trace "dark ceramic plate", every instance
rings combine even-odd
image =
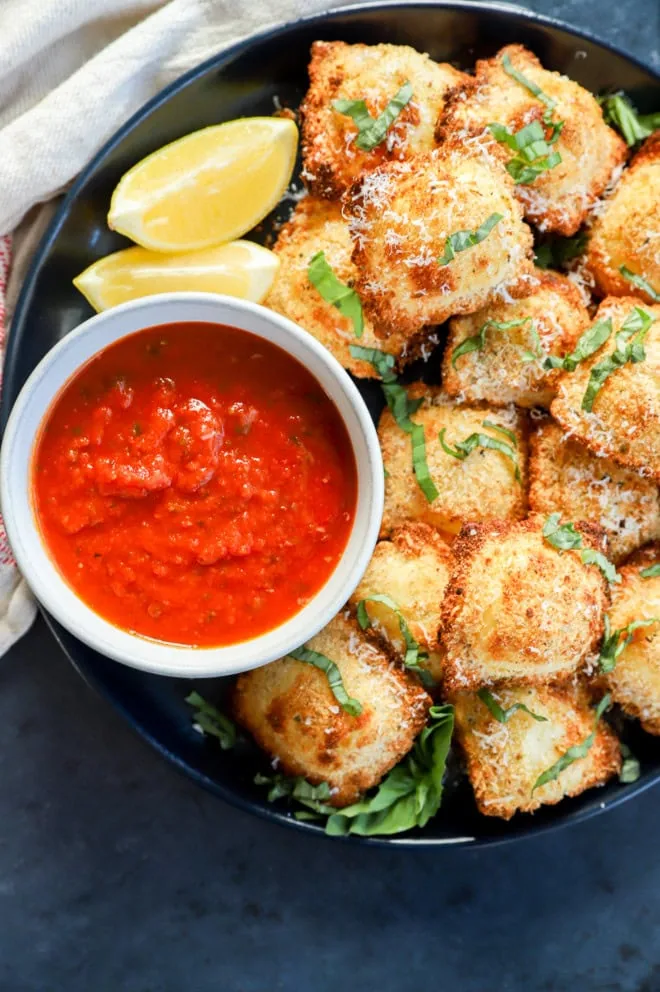
[[[126,245],[125,240],[107,229],[105,219],[112,190],[123,173],[138,160],[164,144],[200,127],[246,115],[270,115],[277,97],[283,106],[297,107],[307,85],[306,69],[310,46],[314,39],[403,43],[464,68],[509,42],[523,43],[534,50],[548,68],[563,72],[593,91],[625,89],[644,112],[660,106],[660,78],[628,56],[562,24],[511,8],[460,2],[371,5],[350,8],[300,21],[243,43],[206,62],[155,97],[114,136],[87,167],[64,200],[34,259],[17,306],[6,362],[0,422],[3,429],[11,406],[29,373],[51,346],[92,313],[70,280],[93,261]],[[252,779],[265,760],[253,746],[224,753],[193,731],[184,697],[190,689],[189,682],[144,674],[117,664],[87,648],[46,616],[55,636],[79,673],[117,707],[134,728],[164,756],[204,787],[237,806],[305,831],[320,833],[322,828],[293,820],[284,806],[269,804]],[[441,813],[424,829],[399,838],[361,842],[406,845],[462,844],[472,846],[494,843],[586,818],[640,793],[660,778],[660,740],[630,728],[629,744],[642,763],[642,775],[636,784],[625,786],[615,783],[507,824],[478,815],[468,783],[463,779],[448,788]],[[215,701],[221,701],[226,682],[219,680],[197,687]],[[375,416],[380,408],[377,387],[362,390]],[[262,231],[264,238],[272,227],[272,217]]]

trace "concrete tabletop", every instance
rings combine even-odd
[[[462,992],[660,992],[660,858],[658,854],[659,789],[587,823],[501,848],[483,851],[385,851],[310,839],[241,813],[199,790],[151,752],[107,705],[82,684],[39,619],[31,633],[2,660],[0,680],[0,992],[337,992],[419,992],[423,989]],[[660,68],[660,0],[536,0],[526,5],[598,33]]]

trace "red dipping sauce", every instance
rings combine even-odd
[[[278,347],[243,330],[215,324],[178,323],[140,331],[114,343],[84,366],[64,387],[46,417],[36,444],[33,465],[36,516],[47,548],[67,582],[90,607],[116,626],[161,641],[210,647],[238,643],[274,629],[300,610],[327,581],[344,551],[354,521],[358,474],[350,439],[338,411],[314,377],[301,364]]]

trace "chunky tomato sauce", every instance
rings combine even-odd
[[[119,627],[164,641],[204,646],[235,644],[273,629],[301,609],[329,578],[347,543],[355,511],[357,483],[355,461],[347,431],[335,407],[310,372],[279,348],[237,328],[190,322],[145,330],[111,345],[73,377],[53,404],[37,441],[34,458],[34,505],[46,545],[66,580],[90,607]]]

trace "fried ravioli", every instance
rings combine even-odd
[[[447,691],[454,692],[500,683],[531,685],[568,678],[594,657],[603,631],[605,610],[609,602],[607,584],[597,567],[584,564],[576,551],[558,551],[542,535],[543,517],[517,522],[496,522],[465,525],[452,548],[456,561],[441,609],[444,648],[443,679]],[[603,534],[594,524],[578,523],[584,547],[603,551]]]
[[[418,383],[407,389],[410,399],[421,398],[423,402],[412,418],[424,427],[427,459],[431,477],[438,491],[438,497],[430,503],[418,484],[413,471],[410,436],[399,427],[388,409],[384,410],[379,423],[378,431],[385,468],[385,500],[381,536],[385,537],[407,521],[420,521],[435,527],[450,541],[465,521],[499,518],[520,519],[526,514],[527,424],[525,414],[513,408],[496,409],[485,406],[462,406],[451,399],[439,388]],[[521,482],[516,481],[515,466],[510,459],[499,451],[477,448],[462,461],[446,453],[440,444],[439,433],[445,427],[445,443],[453,447],[474,433],[498,434],[482,425],[485,419],[515,434]]]
[[[571,683],[567,685],[529,687],[513,686],[494,690],[491,695],[503,710],[521,703],[545,721],[538,721],[521,709],[513,713],[505,723],[498,722],[477,694],[461,693],[454,697],[456,734],[466,757],[468,772],[479,811],[484,815],[495,816],[508,820],[517,812],[531,813],[543,805],[556,804],[566,797],[575,796],[592,787],[603,784],[621,769],[621,757],[618,739],[604,720],[599,720],[593,743],[584,757],[575,760],[562,771],[557,778],[534,790],[535,782],[572,747],[583,743],[594,730],[595,716],[588,692],[581,686]]]
[[[561,428],[549,419],[537,427],[530,437],[529,484],[529,503],[531,512],[547,515],[560,509],[566,519],[594,521],[601,526],[608,538],[608,557],[616,563],[647,542],[660,538],[660,494],[655,483],[617,465],[609,459],[597,457],[576,441],[565,437]]]
[[[613,698],[626,713],[639,719],[644,730],[651,734],[660,735],[660,622],[645,627],[641,627],[632,632],[632,639],[618,657],[614,668],[606,677]],[[622,582],[612,589],[612,606],[609,612],[611,631],[622,629],[633,621],[660,617],[660,576],[645,577],[640,573],[660,563],[660,543],[655,543],[637,553],[620,571]]]
[[[443,360],[442,379],[446,392],[471,402],[485,401],[496,406],[505,406],[511,403],[524,407],[549,406],[554,394],[553,386],[558,376],[557,371],[543,371],[542,362],[548,354],[560,356],[570,352],[591,320],[578,289],[568,278],[557,273],[538,269],[529,285],[529,294],[514,302],[495,301],[473,314],[452,318]],[[454,352],[469,338],[476,337],[483,332],[483,347],[454,357]],[[518,321],[518,326],[498,328],[492,325]]]
[[[404,161],[434,146],[434,127],[448,92],[465,81],[466,76],[448,64],[439,64],[410,47],[399,45],[367,45],[317,41],[312,46],[309,70],[310,87],[301,106],[303,158],[303,177],[313,194],[331,199],[339,197],[361,175],[386,161]],[[406,82],[412,85],[413,95],[388,129],[384,140],[371,150],[360,150],[355,143],[358,130],[351,117],[334,109],[333,102],[340,99],[364,100],[370,115],[376,119]]]
[[[356,623],[339,614],[307,644],[308,648],[324,655],[338,666],[347,693],[362,704],[362,714],[354,717],[343,710],[332,693],[326,673],[310,664],[288,657],[241,675],[235,687],[233,704],[234,716],[286,774],[304,777],[313,784],[327,782],[331,791],[330,804],[339,807],[347,805],[380,780],[409,750],[426,721],[430,698],[413,675],[406,672],[365,636]]]
[[[575,82],[558,73],[545,70],[535,55],[520,45],[508,45],[490,59],[477,61],[474,77],[461,88],[455,89],[440,116],[436,133],[437,140],[479,145],[508,163],[516,153],[495,139],[487,126],[492,123],[503,125],[514,133],[535,121],[541,121],[548,108],[522,84],[505,71],[502,60],[507,55],[513,67],[555,103],[551,120],[564,123],[561,134],[550,150],[560,152],[561,162],[539,174],[529,185],[517,184],[515,190],[529,220],[542,230],[570,236],[583,224],[591,208],[610,181],[614,171],[625,159],[627,152],[625,142],[604,122],[602,110],[592,94]]]
[[[356,287],[378,333],[385,337],[395,331],[410,337],[424,324],[439,324],[452,315],[474,312],[494,299],[523,295],[532,272],[532,233],[524,222],[511,179],[497,159],[450,144],[439,150],[418,156],[414,161],[388,164],[366,175],[345,194],[344,205],[354,243],[353,260],[358,270]],[[459,239],[456,251],[450,245],[452,235]]]
[[[647,281],[656,293],[660,293],[660,131],[649,138],[632,160],[630,166],[623,174],[612,196],[605,202],[602,212],[591,228],[586,264],[602,293],[623,296],[638,294],[647,303],[653,302],[652,297],[623,277],[620,272],[621,265]]]
[[[557,385],[557,395],[551,406],[551,413],[567,432],[599,456],[610,458],[618,464],[660,482],[660,306],[643,306],[637,298],[608,297],[601,303],[595,319],[612,319],[613,333],[594,355],[579,364],[574,372],[562,374]],[[583,410],[582,406],[592,369],[615,350],[615,336],[627,318],[635,315],[634,307],[640,307],[655,319],[644,341],[645,360],[628,362],[610,374],[596,395],[591,412]]]
[[[453,562],[451,550],[434,529],[423,523],[408,523],[393,531],[390,539],[378,542],[364,577],[351,597],[350,603],[354,608],[362,600],[375,595],[388,595],[398,606],[412,635],[429,658],[425,665],[437,680],[440,672],[440,607]],[[386,605],[368,601],[365,605],[376,636],[403,661],[406,649],[396,614]]]
[[[263,304],[304,327],[325,346],[346,369],[358,377],[376,377],[373,366],[352,356],[349,349],[353,343],[368,348],[383,349],[383,342],[375,336],[371,321],[366,317],[362,337],[357,339],[352,321],[330,303],[325,301],[308,277],[309,264],[315,254],[322,250],[337,279],[350,286],[356,281],[357,271],[351,259],[352,244],[347,224],[342,217],[339,205],[307,196],[298,204],[290,220],[281,228],[274,250],[281,262],[274,284]],[[409,338],[394,334],[387,339],[386,350],[395,355],[398,365],[415,358],[428,342],[436,340],[428,327]]]

